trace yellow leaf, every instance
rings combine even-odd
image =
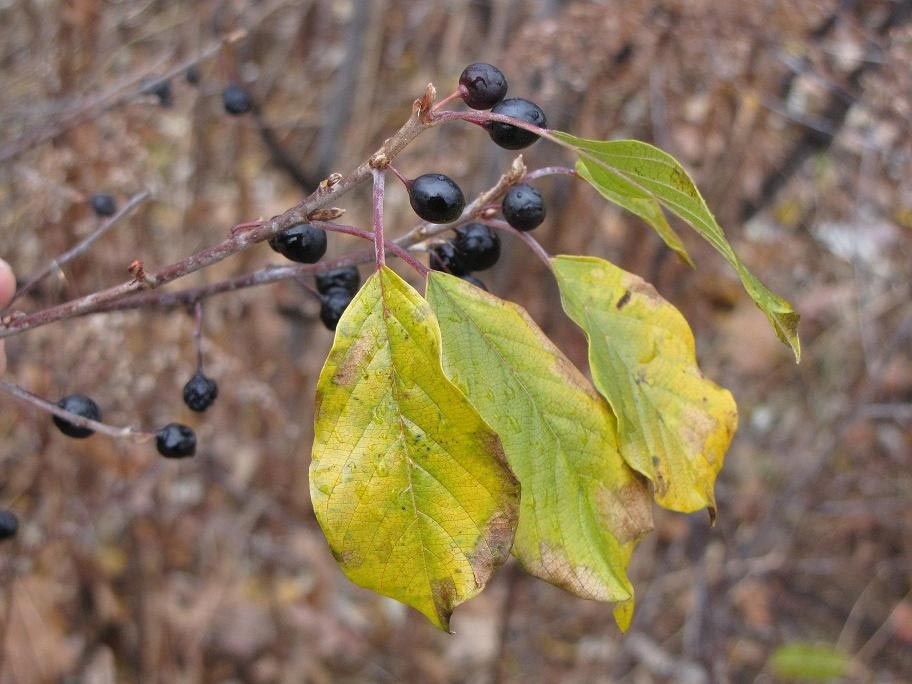
[[[446,631],[453,607],[479,593],[509,554],[517,521],[519,486],[506,463],[498,437],[459,390],[445,376],[441,365],[440,332],[435,316],[418,293],[385,266],[367,281],[340,319],[332,348],[318,382],[315,416],[315,434],[310,479],[314,511],[338,562],[352,582],[413,606]]]
[[[622,454],[629,465],[653,481],[655,498],[664,507],[686,513],[709,506],[711,515],[715,515],[714,484],[737,425],[737,410],[730,392],[704,377],[696,364],[693,334],[683,316],[646,282],[604,260],[588,257],[559,256],[552,259],[564,307],[570,317],[584,330],[589,341],[589,359],[595,385],[611,405],[617,416]]]

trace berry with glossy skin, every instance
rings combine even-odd
[[[453,243],[449,242],[443,242],[432,246],[429,250],[429,267],[433,270],[449,273],[457,276],[461,276],[468,273],[470,270],[463,262]]]
[[[106,193],[94,193],[90,199],[90,205],[93,210],[98,216],[107,217],[114,215],[117,209],[116,201],[113,195]]]
[[[543,198],[537,189],[524,183],[512,186],[505,196],[502,203],[502,212],[507,222],[513,227],[521,231],[529,231],[541,224],[546,214]]]
[[[465,200],[462,190],[453,180],[443,174],[431,173],[422,175],[411,181],[408,188],[411,206],[417,215],[426,221],[434,223],[447,223],[455,220],[460,216],[465,205]]]
[[[488,289],[484,282],[474,276],[470,274],[462,275],[461,279],[485,291],[488,291]]]
[[[352,296],[356,293],[360,284],[360,274],[356,266],[344,266],[316,274],[316,288],[320,294],[325,294],[332,289],[342,289],[348,291]]]
[[[503,73],[492,65],[485,63],[475,63],[466,67],[459,78],[460,90],[463,99],[467,106],[474,109],[481,110],[490,109],[505,96],[508,86],[507,81]]]
[[[541,108],[531,101],[521,98],[509,98],[501,101],[492,108],[492,113],[500,114],[518,119],[543,128],[547,128],[547,119]],[[490,122],[486,127],[492,140],[498,145],[504,148],[513,150],[527,147],[539,139],[539,135],[510,124],[498,122]]]
[[[253,103],[252,99],[247,91],[237,84],[231,83],[223,90],[223,105],[226,112],[231,115],[236,116],[248,113],[253,107]]]
[[[479,223],[471,223],[457,229],[453,244],[461,261],[469,271],[480,271],[491,267],[498,261],[501,251],[500,239],[496,232],[486,225]]]
[[[321,296],[321,304],[320,317],[322,322],[329,330],[334,331],[345,310],[352,300],[353,296],[348,290],[341,288],[332,288]]]
[[[73,394],[64,397],[57,402],[57,406],[69,412],[81,417],[101,422],[101,412],[96,403],[90,398],[81,394]],[[54,414],[51,419],[61,432],[70,437],[79,439],[86,438],[94,434],[94,430],[76,425]]]
[[[316,263],[325,254],[327,247],[327,237],[325,231],[307,223],[295,225],[270,239],[269,243],[273,250],[281,254],[290,260],[301,263]]]
[[[184,458],[194,456],[196,448],[196,437],[194,431],[189,427],[174,422],[159,429],[156,433],[156,446],[159,453],[166,458]]]
[[[197,371],[184,386],[183,391],[183,399],[186,405],[192,410],[198,412],[203,412],[214,402],[218,395],[218,386],[216,381],[203,374],[202,371]]]
[[[14,537],[17,533],[19,524],[17,516],[10,511],[6,510],[0,510],[0,541],[6,540]]]

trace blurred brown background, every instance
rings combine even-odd
[[[511,95],[536,99],[554,127],[594,138],[634,137],[654,142],[684,161],[748,265],[802,313],[803,364],[796,366],[718,255],[688,228],[681,231],[699,269],[682,266],[642,222],[609,206],[586,186],[563,179],[542,181],[550,216],[536,234],[550,252],[600,255],[644,276],[684,312],[695,332],[702,370],[735,393],[741,424],[718,484],[719,523],[657,510],[656,531],[636,550],[632,572],[639,604],[630,634],[620,637],[608,606],[576,599],[507,565],[483,595],[456,610],[453,637],[437,632],[416,613],[351,585],[335,566],[310,510],[307,485],[314,382],[331,342],[310,295],[291,282],[214,298],[204,305],[206,369],[221,385],[220,399],[202,418],[183,407],[179,391],[193,370],[192,317],[183,311],[142,311],[65,321],[9,340],[10,378],[49,399],[80,390],[96,397],[109,423],[151,426],[178,419],[197,428],[202,449],[191,462],[164,462],[150,447],[105,439],[67,440],[46,416],[0,396],[0,504],[20,515],[20,536],[0,549],[0,682],[774,682],[766,660],[775,647],[798,640],[834,644],[853,657],[852,681],[912,682],[912,313],[909,278],[912,261],[912,3],[905,0],[610,1],[506,0],[299,2],[20,0],[0,3],[0,253],[25,277],[96,227],[86,197],[99,190],[125,197],[148,188],[155,197],[18,306],[30,311],[122,281],[133,258],[154,269],[219,240],[233,224],[287,209],[328,172],[350,170],[400,124],[429,80],[448,94],[466,63],[489,60],[508,74]],[[473,126],[454,124],[423,135],[397,162],[408,176],[439,170],[457,179],[469,197],[488,187],[513,157]],[[505,259],[482,277],[496,294],[518,300],[583,369],[583,338],[561,313],[553,282],[522,244],[505,237]],[[175,77],[170,109],[129,84],[167,70],[242,27],[248,37],[201,63],[198,88]],[[199,285],[281,260],[263,244],[182,282]],[[262,118],[225,116],[219,94],[229,78],[243,81],[262,107]],[[400,188],[389,185],[387,231],[399,235],[416,221]],[[573,160],[541,142],[525,153],[530,167]],[[349,223],[369,223],[365,190],[346,196]],[[353,243],[332,235],[329,255],[343,254]]]

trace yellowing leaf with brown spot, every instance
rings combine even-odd
[[[737,425],[737,408],[730,392],[705,378],[697,366],[692,332],[681,314],[642,279],[598,258],[559,256],[551,259],[566,312],[585,332],[589,342],[589,360],[595,385],[610,403],[618,419],[621,452],[629,465],[653,481],[656,501],[665,508],[689,513],[708,506],[715,515],[714,484]]]
[[[446,631],[453,607],[478,594],[509,553],[517,523],[519,486],[506,463],[498,437],[455,385],[449,381],[442,370],[440,331],[435,316],[418,293],[385,266],[367,281],[341,317],[332,348],[318,382],[315,418],[315,435],[310,481],[314,511],[336,559],[352,582],[413,606]]]
[[[443,334],[444,369],[453,381],[464,391],[488,423],[498,431],[511,466],[522,486],[520,515],[513,553],[530,573],[584,598],[616,602],[615,616],[621,629],[627,629],[632,618],[634,589],[626,573],[632,552],[640,538],[652,528],[651,503],[646,481],[627,466],[619,452],[614,417],[604,399],[538,327],[524,309],[449,275],[433,271],[428,278],[427,298],[438,317]]]

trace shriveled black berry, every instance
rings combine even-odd
[[[252,98],[247,91],[238,84],[232,83],[227,86],[223,92],[223,105],[226,112],[232,115],[242,115],[251,111],[253,104]]]
[[[474,109],[481,110],[490,109],[505,96],[508,86],[507,81],[503,73],[492,65],[485,63],[475,63],[466,67],[461,74],[459,81],[462,97],[467,106]]]
[[[433,245],[429,250],[429,267],[434,270],[445,272],[458,276],[463,275],[471,271],[463,262],[453,243],[449,242],[442,243]]]
[[[521,231],[529,231],[541,224],[546,214],[543,198],[537,189],[525,183],[521,183],[510,188],[502,202],[502,212],[506,221],[513,227]]]
[[[101,421],[101,412],[96,403],[90,398],[81,394],[73,394],[64,397],[57,402],[57,406],[69,412],[84,418],[96,421]],[[63,434],[75,438],[86,438],[94,434],[94,430],[76,425],[53,414],[52,419],[54,423]]]
[[[509,98],[498,103],[491,109],[492,113],[508,116],[530,123],[542,128],[548,127],[546,117],[542,109],[531,101],[521,98]],[[499,122],[490,122],[486,127],[492,140],[498,145],[506,149],[523,149],[538,140],[539,136],[534,133],[510,124]]]
[[[113,195],[106,193],[94,193],[90,199],[90,206],[97,215],[104,217],[112,216],[116,213],[117,207],[116,201]]]
[[[461,261],[468,271],[480,271],[491,267],[498,261],[501,251],[500,239],[496,232],[486,225],[479,223],[471,223],[456,229],[453,244]]]
[[[192,410],[198,412],[203,412],[214,402],[218,395],[218,386],[216,381],[204,375],[201,371],[197,371],[187,382],[183,389],[183,399],[186,405]]]
[[[301,263],[316,263],[325,254],[327,247],[327,237],[325,231],[307,223],[295,225],[270,239],[269,243],[273,250],[281,254],[290,260]]]
[[[9,510],[0,510],[0,541],[6,540],[14,537],[17,533],[19,525],[17,516]]]
[[[488,289],[484,282],[474,276],[470,274],[462,275],[461,279],[485,291],[488,291]]]
[[[171,423],[159,429],[156,433],[156,446],[159,453],[163,456],[169,458],[184,458],[194,456],[196,448],[196,438],[195,433],[190,427],[176,423]]]
[[[417,215],[427,221],[434,223],[447,223],[455,220],[460,216],[465,205],[465,200],[462,190],[452,179],[443,174],[431,173],[419,176],[412,181],[409,187],[410,204]]]
[[[185,72],[184,76],[187,83],[193,86],[198,85],[201,79],[200,71],[196,65],[190,65]]]
[[[348,290],[341,288],[332,288],[321,296],[321,303],[320,318],[324,325],[330,330],[335,330],[340,319],[353,298],[352,294]]]
[[[319,293],[324,294],[334,288],[343,289],[353,295],[357,292],[360,282],[360,274],[356,266],[344,266],[316,274],[316,287]]]

